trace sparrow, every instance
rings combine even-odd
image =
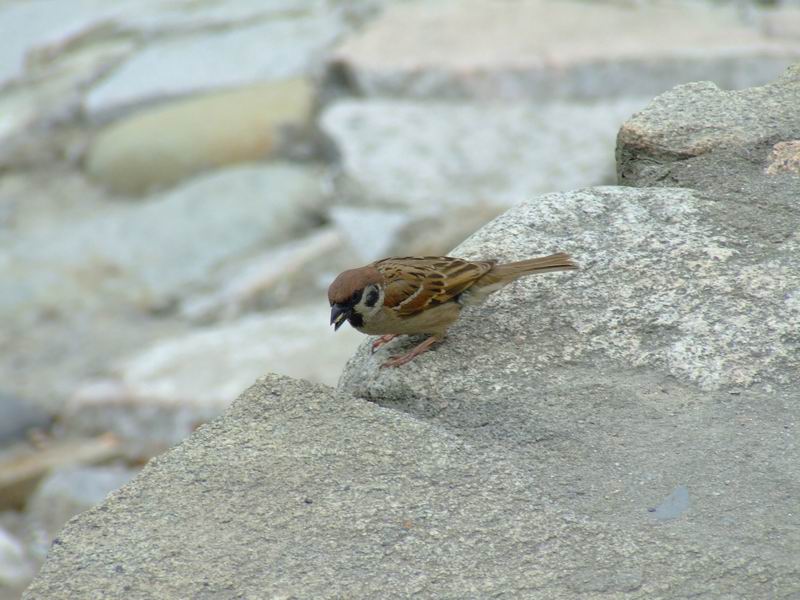
[[[410,361],[444,339],[447,330],[458,318],[463,307],[480,304],[491,294],[523,276],[547,272],[577,269],[578,265],[565,252],[552,255],[499,265],[495,260],[472,261],[446,256],[407,257],[385,258],[359,268],[347,270],[338,275],[328,288],[328,297],[331,308],[330,324],[337,330],[346,321],[361,333],[381,336],[371,344],[373,352],[399,335],[426,335],[430,336],[407,353],[384,362],[381,367],[397,367]]]

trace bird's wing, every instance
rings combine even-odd
[[[449,301],[465,290],[491,269],[495,263],[491,261],[472,262],[456,258],[446,257],[405,257],[385,259],[372,264],[382,273],[385,284],[384,306],[395,310],[399,316],[410,316],[427,308]]]

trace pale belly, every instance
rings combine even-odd
[[[426,334],[443,336],[447,328],[456,321],[460,313],[461,308],[456,302],[448,302],[436,307],[428,309],[410,317],[400,318],[395,317],[387,311],[380,313],[356,329],[361,332],[369,335],[404,334]]]

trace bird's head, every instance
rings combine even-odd
[[[345,271],[333,281],[328,290],[328,297],[331,308],[331,318],[330,323],[337,331],[346,319],[353,326],[357,328],[364,324],[364,319],[368,319],[381,309],[384,300],[383,279],[380,273],[375,267],[369,266]]]

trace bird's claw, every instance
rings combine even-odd
[[[405,354],[392,358],[384,362],[381,366],[381,368],[398,367],[409,362],[419,355],[429,350],[436,342],[441,340],[435,336],[432,336],[421,343]]]
[[[371,354],[374,354],[377,350],[379,348],[394,339],[398,334],[386,334],[373,341],[371,347]]]

